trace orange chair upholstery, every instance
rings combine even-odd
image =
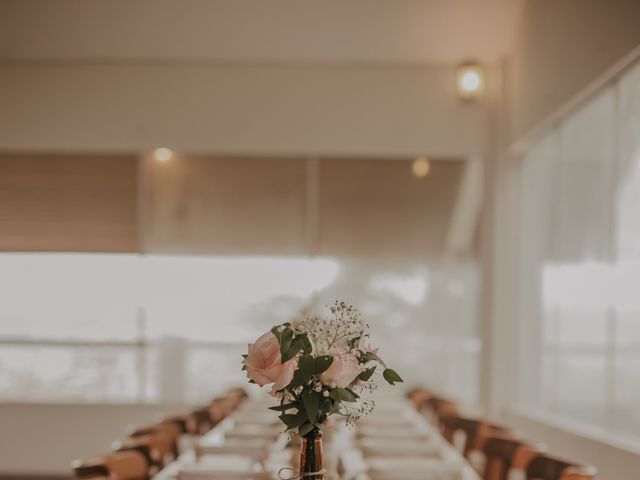
[[[475,419],[454,415],[444,415],[440,420],[441,431],[445,439],[450,443],[454,444],[454,436],[456,432],[464,432],[465,439],[462,452],[466,458],[471,450],[480,448],[482,440],[492,434],[497,433],[506,433],[507,429],[504,427],[485,420]]]
[[[145,480],[149,478],[150,474],[147,461],[141,453],[136,451],[124,451],[120,452],[116,452],[82,461],[75,461],[71,463],[75,478],[85,480],[96,480],[100,479],[119,480]]]
[[[485,458],[485,463],[482,477],[486,480],[508,480],[512,468],[517,468],[523,471],[532,458],[540,454],[546,447],[542,444],[535,444],[507,435],[496,435],[494,434],[484,438],[481,450]]]
[[[596,467],[578,465],[578,464],[553,457],[542,454],[535,457],[531,460],[526,468],[526,476],[527,480],[595,480],[597,473]]]
[[[131,429],[129,433],[131,437],[137,437],[160,434],[165,434],[171,443],[171,451],[174,457],[177,457],[179,453],[179,439],[182,432],[180,426],[174,423],[165,423],[160,423],[144,426]]]
[[[158,433],[149,435],[143,435],[136,437],[131,437],[120,442],[114,443],[114,450],[119,451],[137,451],[143,455],[149,467],[150,474],[154,475],[168,463],[173,457],[173,445],[170,437],[163,433]]]

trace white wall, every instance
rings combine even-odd
[[[421,63],[453,65],[471,59],[482,62],[497,62],[507,49],[523,0],[406,0],[384,1],[356,0],[242,0],[139,0],[132,2],[125,0],[58,0],[54,3],[35,0],[2,0],[0,20],[0,58],[17,59],[177,59],[258,62]]]
[[[511,56],[513,60],[512,79],[512,101],[513,141],[520,140],[543,122],[613,65],[640,45],[640,2],[632,0],[526,0],[515,44]]]
[[[485,148],[487,133],[486,103],[464,104],[454,96],[454,69],[422,67],[368,67],[159,64],[96,64],[90,63],[74,65],[0,65],[0,149],[50,151],[138,151],[162,145],[197,153],[308,153],[462,156],[480,152]]]
[[[2,427],[3,441],[0,451],[0,475],[70,475],[69,463],[75,458],[84,458],[109,451],[112,441],[124,438],[126,427],[131,424],[139,425],[152,421],[157,414],[182,411],[180,407],[141,405],[110,405],[0,404],[0,423]]]

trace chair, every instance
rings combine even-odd
[[[119,442],[115,442],[113,446],[114,450],[119,452],[128,451],[136,451],[143,455],[148,465],[150,475],[154,475],[168,463],[173,459],[173,447],[171,439],[167,434],[161,432],[153,434],[131,437]]]
[[[75,478],[85,480],[146,480],[150,476],[147,462],[144,457],[140,452],[132,451],[123,451],[121,452],[116,452],[86,460],[77,460],[71,463]]]
[[[191,412],[196,422],[196,434],[202,435],[212,429],[214,425],[213,421],[212,421],[210,412],[208,407],[203,407],[195,410]]]
[[[213,409],[219,412],[220,419],[224,418],[230,414],[239,404],[238,398],[225,396],[226,397],[220,397],[213,400],[210,405],[210,409]]]
[[[416,388],[411,390],[407,395],[408,400],[413,404],[417,411],[421,411],[426,405],[427,400],[432,396],[428,390],[420,388]]]
[[[232,410],[229,404],[218,400],[208,406],[208,410],[212,427],[216,426],[216,425],[230,414]]]
[[[509,430],[505,427],[492,423],[488,421],[468,418],[455,415],[445,415],[440,418],[439,423],[443,436],[449,443],[454,444],[454,437],[457,432],[463,432],[465,436],[461,450],[464,456],[468,457],[470,450],[480,448],[482,439],[494,433],[501,433],[505,434]]]
[[[527,480],[595,480],[597,473],[597,469],[592,466],[583,466],[570,462],[542,454],[534,457],[528,464],[526,468],[526,476]]]
[[[161,421],[161,423],[173,424],[177,426],[182,434],[187,434],[194,435],[198,434],[197,421],[196,417],[191,412],[186,414],[175,415],[164,417]]]
[[[244,389],[240,388],[234,388],[227,393],[227,397],[231,400],[235,408],[246,399],[248,398],[248,394]]]
[[[431,396],[426,401],[426,417],[434,424],[440,426],[440,419],[446,416],[453,416],[458,415],[458,407],[456,402],[441,397]]]
[[[546,446],[542,444],[533,444],[520,439],[517,439],[509,435],[500,435],[494,434],[486,437],[482,440],[481,451],[483,453],[485,461],[482,471],[482,477],[486,480],[508,480],[512,468],[517,469],[524,470],[532,458],[538,455],[542,451],[546,449]]]
[[[175,459],[179,454],[179,439],[182,432],[180,426],[175,423],[166,423],[163,422],[155,424],[139,427],[131,427],[128,432],[130,437],[139,437],[160,434],[165,434],[171,443],[171,452]]]

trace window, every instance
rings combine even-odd
[[[208,400],[214,393],[243,382],[239,361],[248,344],[272,325],[290,318],[309,303],[318,307],[336,298],[351,302],[364,312],[388,361],[398,367],[409,384],[431,383],[463,398],[468,403],[476,402],[478,340],[475,332],[477,284],[475,264],[443,267],[416,262],[356,260],[330,257],[196,256],[176,256],[121,254],[0,253],[0,291],[4,292],[0,308],[0,401],[148,403],[196,403]],[[397,329],[408,329],[416,334],[399,336]],[[418,364],[425,365],[426,372],[412,367]],[[429,344],[437,348],[427,353]]]
[[[622,76],[617,84],[606,88],[546,135],[523,157],[521,211],[521,299],[521,383],[518,394],[522,403],[604,430],[640,440],[640,378],[637,374],[640,363],[640,303],[637,292],[640,279],[640,65]]]

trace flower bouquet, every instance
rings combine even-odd
[[[243,365],[250,382],[262,386],[272,384],[271,395],[279,399],[279,405],[270,408],[280,413],[279,419],[285,424],[287,431],[296,431],[303,439],[300,467],[300,476],[322,478],[322,450],[320,425],[331,415],[342,415],[350,425],[373,410],[375,402],[360,397],[365,392],[373,392],[377,387],[372,378],[381,375],[391,385],[404,381],[394,370],[390,369],[378,355],[378,349],[370,344],[368,328],[357,309],[337,300],[329,309],[330,318],[312,317],[275,326],[249,346],[248,353],[243,356]]]

